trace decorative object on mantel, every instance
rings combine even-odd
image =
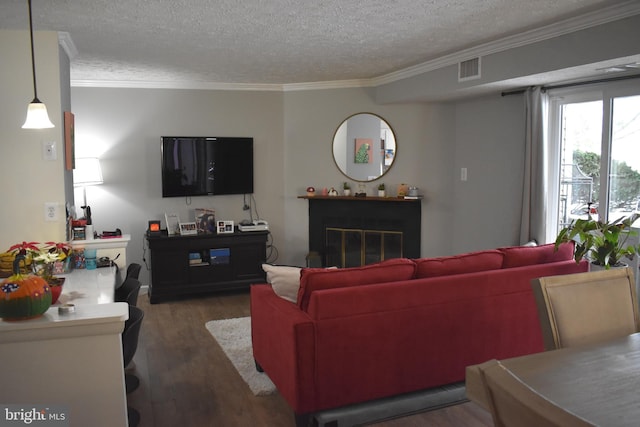
[[[348,182],[344,182],[343,185],[343,195],[347,197],[351,195],[351,190],[350,185]]]
[[[307,196],[309,196],[310,197],[315,195],[315,188],[311,186],[309,186],[308,188],[307,186],[306,192]]]
[[[402,183],[398,185],[397,196],[399,197],[403,197],[407,195],[408,193],[409,188],[408,184]]]
[[[334,187],[331,187],[328,193],[329,196],[338,196],[338,192],[336,191]]]
[[[366,187],[363,183],[359,183],[358,185],[358,189],[355,194],[355,197],[365,197],[367,196]]]
[[[378,197],[386,197],[385,185],[386,184],[382,183],[378,185]]]
[[[630,237],[638,234],[631,227],[634,222],[640,218],[640,213],[635,213],[627,217],[623,217],[611,222],[604,222],[593,219],[589,213],[587,219],[578,219],[573,221],[559,232],[555,243],[556,251],[562,242],[575,241],[574,259],[578,262],[584,257],[590,261],[590,265],[594,265],[606,269],[627,265],[622,261],[623,256],[630,260],[636,255],[640,253],[640,245],[635,246],[626,243]]]
[[[19,254],[14,261],[14,274],[8,278],[4,279],[0,285],[0,318],[6,321],[13,321],[30,319],[41,316],[52,304],[51,288],[43,278],[32,274],[21,274],[20,263],[25,260],[25,254]]]

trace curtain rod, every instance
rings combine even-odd
[[[543,92],[550,90],[557,89],[572,87],[595,84],[640,78],[640,74],[632,74],[634,75],[629,75],[606,78],[577,82],[562,84],[542,86],[541,88]],[[529,87],[503,91],[500,96],[506,96],[520,94],[524,93],[525,91],[534,86],[527,86]]]

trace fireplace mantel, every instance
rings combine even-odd
[[[330,252],[327,246],[327,229],[334,229],[378,231],[392,231],[402,233],[402,257],[419,258],[421,242],[421,199],[411,199],[386,197],[318,196],[298,196],[309,201],[309,251],[319,253],[323,266],[328,265],[327,259]]]
[[[368,196],[364,197],[356,196],[323,196],[315,195],[313,196],[298,196],[298,198],[303,199],[315,199],[319,200],[346,201],[365,201],[371,202],[371,201],[394,202],[392,203],[400,202],[419,203],[422,199],[421,197],[415,198],[393,197],[386,197]]]

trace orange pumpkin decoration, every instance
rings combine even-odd
[[[43,278],[33,275],[24,275],[19,272],[19,262],[24,259],[24,255],[19,255],[14,262],[14,274],[0,283],[0,318],[7,321],[28,319],[38,317],[48,310],[52,302],[52,297],[50,288],[48,284]]]

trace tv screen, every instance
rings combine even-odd
[[[243,194],[253,193],[253,138],[243,137],[173,137],[163,136],[162,141],[162,197]]]

